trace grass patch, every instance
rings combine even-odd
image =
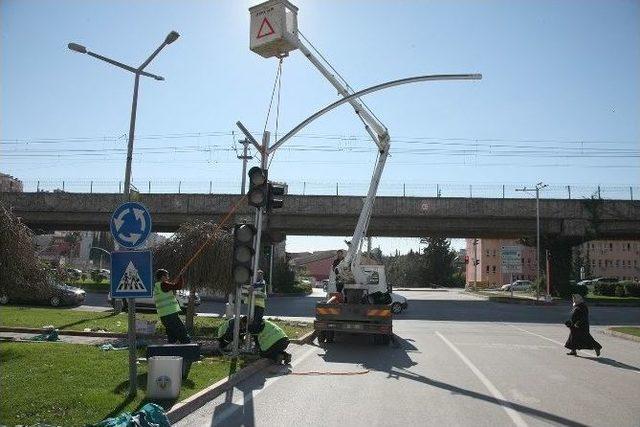
[[[83,311],[60,308],[48,308],[17,306],[1,306],[0,311],[0,326],[40,328],[46,325],[52,325],[60,330],[77,330],[81,331],[87,328],[94,330],[102,330],[110,332],[127,333],[128,321],[126,313],[98,312]],[[220,318],[196,316],[194,323],[194,335],[212,337],[217,333],[217,327],[222,322]],[[293,339],[297,338],[313,329],[313,325],[309,323],[281,320],[276,320],[275,323],[282,327],[289,337]],[[166,333],[156,313],[136,313],[136,319],[145,320],[158,320],[157,331],[160,335]]]
[[[144,399],[147,376],[146,365],[138,365],[138,394],[128,398],[128,352],[104,352],[93,346],[58,343],[0,343],[0,360],[2,367],[0,374],[0,425],[29,425],[44,423],[53,425],[78,426],[97,422],[125,411],[135,410],[149,401]],[[229,359],[209,358],[192,365],[188,379],[184,380],[178,401],[182,400],[225,377],[235,368]],[[167,408],[176,402],[163,401],[158,403]]]
[[[640,327],[612,327],[614,328],[609,328],[617,332],[619,332],[640,337]]]

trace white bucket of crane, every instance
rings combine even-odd
[[[273,57],[283,57],[287,56],[289,52],[296,49],[298,45],[297,38],[297,14],[298,8],[286,0],[270,0],[249,8],[251,18],[250,25],[250,50],[266,58]]]

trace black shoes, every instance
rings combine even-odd
[[[565,354],[570,355],[577,356],[577,352],[574,350],[573,350],[570,352]]]
[[[602,349],[598,348],[596,349],[595,350],[596,356],[599,357],[601,352],[601,350]]]

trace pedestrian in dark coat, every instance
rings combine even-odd
[[[566,321],[565,324],[570,330],[570,334],[564,346],[571,350],[567,355],[572,355],[577,356],[576,350],[589,349],[594,349],[598,357],[602,347],[591,335],[589,329],[588,309],[581,295],[575,294],[572,295],[573,303],[573,308],[571,314],[571,319]]]

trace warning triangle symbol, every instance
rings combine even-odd
[[[140,277],[139,274],[132,261],[130,261],[117,287],[117,291],[122,292],[135,292],[146,291],[146,287],[144,286],[143,282]]]
[[[258,32],[257,38],[260,39],[260,38],[274,34],[275,32],[273,28],[266,17],[265,17],[262,22]]]

